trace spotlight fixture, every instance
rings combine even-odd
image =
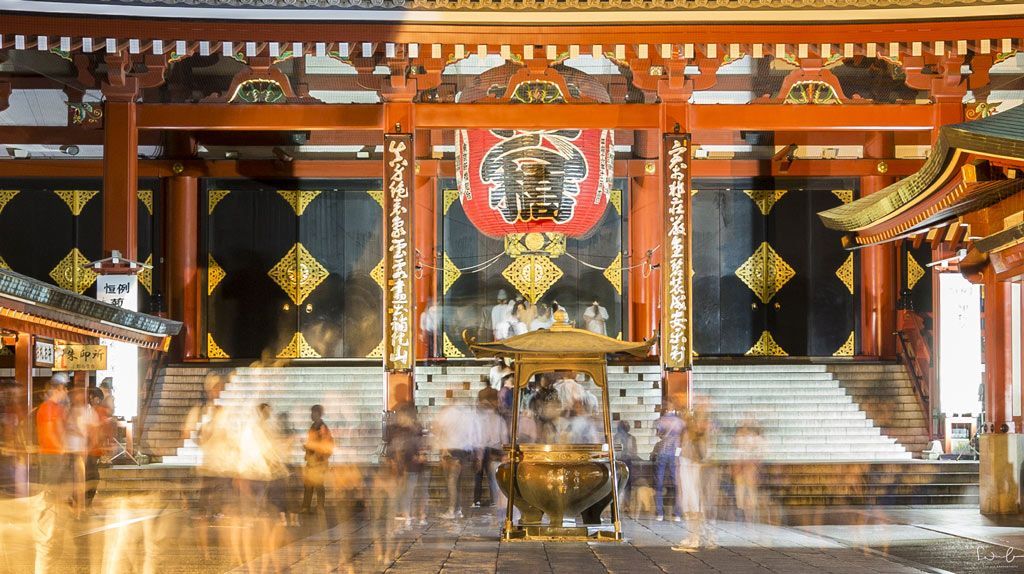
[[[70,156],[76,156],[79,154],[80,150],[79,146],[73,144],[67,145],[60,146],[59,150],[64,154]]]
[[[233,160],[238,158],[238,152],[236,151],[225,151],[224,155],[225,159],[232,160]]]

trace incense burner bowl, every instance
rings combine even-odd
[[[600,514],[612,499],[612,480],[607,451],[597,444],[521,444],[514,485],[515,495],[514,504],[521,511],[523,524],[539,524],[542,516],[547,515],[552,526],[561,526],[565,518],[572,519],[582,514],[585,524],[600,524]],[[507,497],[512,464],[506,461],[497,468],[497,482]],[[628,479],[628,470],[623,462],[617,462],[618,480],[621,485]]]

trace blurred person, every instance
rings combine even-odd
[[[102,401],[101,401],[108,410],[113,413],[115,405],[114,402],[115,400],[113,390],[113,381],[112,377],[105,377],[101,382],[98,387],[103,394]]]
[[[62,537],[60,514],[66,501],[65,481],[68,477],[69,466],[64,443],[67,417],[67,386],[69,379],[66,373],[55,373],[49,382],[45,400],[36,411],[36,422],[38,470],[38,484],[42,495],[39,502],[35,507],[33,530],[35,541],[35,572],[40,573],[51,572],[60,554],[59,541]]]
[[[554,388],[557,393],[562,406],[563,410],[575,409],[579,405],[585,413],[592,414],[598,411],[598,400],[596,396],[576,380],[576,373],[569,371],[565,371],[554,374],[559,378],[554,384]]]
[[[489,380],[484,382],[484,388],[477,392],[477,403],[479,404],[485,402],[492,405],[497,409],[499,392],[494,387],[491,381]]]
[[[500,358],[494,358],[490,368],[488,371],[488,379],[493,387],[497,388],[501,385],[501,381],[505,372],[509,370],[505,363],[504,359]]]
[[[505,289],[500,289],[497,295],[497,303],[492,307],[490,316],[491,322],[493,340],[498,341],[503,340],[507,333],[507,318],[511,311],[509,304],[509,299]]]
[[[661,521],[665,519],[664,502],[664,496],[667,483],[671,484],[676,492],[674,508],[676,512],[675,521],[681,521],[680,495],[676,480],[677,461],[680,445],[680,437],[684,431],[684,422],[670,401],[662,411],[661,417],[657,421],[655,428],[656,435],[659,439],[652,453],[656,465],[655,470],[655,489],[656,521]],[[666,482],[666,474],[669,480]]]
[[[520,410],[520,415],[518,423],[518,443],[534,443],[538,441],[538,429],[534,413],[528,409]]]
[[[558,434],[557,442],[561,444],[594,444],[600,442],[600,436],[590,410],[582,401],[576,400],[569,408],[564,410],[557,424]]]
[[[88,403],[94,414],[94,425],[87,437],[88,447],[88,454],[85,461],[85,476],[86,486],[85,497],[86,509],[90,508],[95,497],[100,478],[99,471],[99,461],[108,454],[112,438],[112,414],[103,403],[103,393],[97,388],[89,388],[88,393]]]
[[[4,380],[0,386],[0,492],[3,496],[26,497],[25,486],[28,482],[28,441],[25,436],[26,418],[23,402],[18,398],[22,396],[15,382]]]
[[[420,316],[420,329],[419,336],[426,342],[427,352],[426,358],[431,359],[439,356],[438,351],[442,348],[439,344],[439,339],[441,331],[441,319],[442,321],[441,309],[435,300],[432,299]]]
[[[563,409],[562,401],[549,373],[540,374],[539,386],[529,399],[529,408],[533,413],[537,429],[535,436],[536,440],[543,443],[550,443],[555,441],[557,432],[556,425]]]
[[[538,304],[536,307],[536,315],[529,323],[529,331],[536,331],[542,329],[548,329],[553,325],[553,320],[550,307],[544,304]]]
[[[415,408],[407,408],[396,411],[395,427],[390,437],[392,444],[389,450],[392,454],[397,467],[399,479],[400,498],[398,502],[398,514],[410,527],[414,519],[418,519],[422,525],[426,523],[425,505],[426,499],[418,494],[421,486],[426,486],[423,473],[426,459],[424,451],[422,427],[418,419]]]
[[[718,548],[713,530],[708,523],[709,513],[713,511],[712,498],[717,487],[716,474],[708,463],[711,437],[711,423],[704,403],[698,403],[690,413],[685,424],[685,431],[681,443],[681,453],[678,462],[681,506],[686,518],[688,535],[677,545],[671,548],[677,551],[692,552],[702,548],[711,549]]]
[[[448,498],[447,510],[441,517],[445,519],[461,518],[463,516],[459,484],[464,470],[468,470],[473,460],[473,454],[480,443],[480,432],[477,414],[473,409],[456,405],[449,405],[439,412],[434,422],[433,432],[441,460],[441,466],[445,474]]]
[[[384,461],[377,469],[373,477],[370,516],[371,535],[375,549],[375,556],[377,565],[386,568],[397,558],[397,546],[395,534],[395,529],[391,527],[390,520],[395,514],[398,508],[400,497],[401,483],[399,465],[396,459],[392,458]]]
[[[747,521],[758,521],[764,518],[760,513],[761,506],[759,494],[760,457],[764,447],[764,439],[759,428],[755,425],[753,420],[747,419],[741,423],[735,434],[734,441],[739,458],[732,464],[733,480],[737,508],[743,515],[743,519]]]
[[[262,571],[282,572],[282,566],[279,555],[275,550],[283,543],[283,529],[287,524],[287,511],[285,503],[285,481],[288,475],[288,470],[285,462],[288,455],[288,441],[283,437],[277,422],[273,417],[272,408],[268,403],[261,403],[257,408],[257,419],[251,440],[242,439],[252,449],[258,449],[264,463],[259,467],[254,468],[253,476],[255,501],[258,507],[262,543],[259,547]]]
[[[530,311],[530,307],[525,300],[519,299],[514,304],[511,312],[509,316],[508,337],[518,336],[524,334],[528,331],[528,326],[533,317],[534,313]]]
[[[73,508],[73,516],[76,520],[81,518],[86,504],[87,460],[89,453],[89,439],[97,432],[99,424],[98,418],[88,401],[86,390],[78,387],[70,393],[71,399],[71,405],[65,423],[64,443],[71,467],[71,476]]]
[[[621,481],[619,485],[619,497],[620,503],[624,503],[625,510],[629,510],[628,506],[631,497],[632,485],[634,474],[634,464],[637,459],[637,446],[636,437],[631,434],[629,421],[619,420],[613,437],[613,443],[622,449],[616,455],[616,460],[623,462],[628,471],[629,477],[626,481]]]
[[[486,478],[489,490],[489,503],[485,506],[492,507],[497,503],[499,495],[495,472],[501,459],[503,446],[508,442],[508,429],[504,421],[497,412],[497,403],[483,398],[478,398],[477,411],[480,428],[480,443],[475,452],[476,472],[474,478],[474,498],[473,507],[478,508],[484,506],[482,500],[483,483]]]
[[[312,423],[307,433],[307,439],[304,446],[305,454],[305,468],[303,474],[304,489],[303,500],[300,513],[310,513],[313,494],[317,496],[317,506],[322,512],[325,507],[325,476],[329,466],[329,461],[334,449],[334,441],[330,429],[323,421],[323,407],[315,404],[311,409],[311,417]]]
[[[503,373],[500,383],[500,389],[498,392],[498,412],[505,422],[506,426],[510,424],[515,397],[514,378],[514,373],[510,369]]]
[[[600,305],[598,301],[594,300],[591,305],[586,308],[583,317],[586,330],[601,335],[607,336],[607,322],[609,318],[609,314],[606,308]]]

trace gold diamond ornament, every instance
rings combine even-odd
[[[459,191],[456,189],[444,189],[443,192],[443,213],[447,214],[450,208],[459,198]]]
[[[65,289],[81,294],[95,283],[97,275],[94,270],[82,267],[90,262],[77,248],[73,248],[50,272],[49,275],[57,285]]]
[[[152,254],[150,254],[144,262],[145,266],[138,272],[138,281],[146,290],[152,296]]]
[[[98,191],[84,190],[54,190],[54,193],[60,197],[68,206],[71,212],[75,216],[79,216],[87,203],[98,194]]]
[[[301,332],[296,332],[293,336],[290,341],[276,356],[276,358],[286,359],[289,358],[321,358],[321,356],[306,340]]]
[[[787,282],[795,276],[795,271],[778,254],[767,242],[763,242],[753,254],[734,272],[758,297],[766,305]]]
[[[603,273],[604,277],[608,280],[619,295],[621,295],[622,281],[622,271],[621,267],[622,257],[620,252],[616,257],[604,271]]]
[[[847,339],[844,343],[833,355],[839,357],[850,357],[854,356],[855,346],[855,335],[853,331],[851,331]]]
[[[759,208],[763,215],[767,216],[777,201],[779,201],[787,192],[787,190],[744,190],[744,193],[751,198]]]
[[[847,190],[832,190],[832,192],[843,204],[847,204],[853,202],[853,190]]]
[[[0,269],[2,269],[11,270],[10,266],[7,263],[3,258],[4,257],[0,256]]]
[[[312,201],[322,193],[322,191],[314,190],[278,190],[277,192],[293,209],[297,216],[301,216]]]
[[[788,356],[788,353],[783,350],[776,342],[769,331],[765,330],[762,334],[759,339],[745,354],[749,356]]]
[[[208,333],[207,342],[207,358],[214,359],[226,359],[230,357],[215,341],[211,333]]]
[[[563,276],[563,272],[547,256],[525,255],[517,258],[501,273],[517,291],[523,294],[531,303],[535,303]]]
[[[376,358],[381,359],[383,358],[384,350],[385,343],[383,339],[382,339],[375,348],[368,353],[365,358]]]
[[[854,258],[853,253],[849,253],[848,256],[842,265],[836,270],[835,274],[846,287],[851,295],[854,293]]]
[[[609,201],[615,209],[617,213],[621,216],[622,212],[622,190],[618,189],[614,189],[610,191]]]
[[[447,333],[444,333],[443,338],[443,356],[449,358],[464,358],[465,356],[457,346],[452,342]]]
[[[0,189],[0,213],[2,213],[7,204],[19,193],[19,190],[6,190]]]
[[[148,189],[141,189],[137,191],[137,197],[143,204],[146,208],[148,212],[152,217],[153,213],[153,191]]]
[[[443,294],[447,294],[452,285],[461,277],[462,271],[451,261],[446,252],[443,252]]]
[[[375,267],[371,270],[370,275],[373,280],[383,289],[385,288],[385,280],[384,259],[382,258]]]
[[[912,290],[916,285],[925,275],[925,271],[921,265],[916,260],[908,250],[906,263],[907,271],[907,281],[908,289]]]
[[[267,273],[298,306],[329,276],[328,272],[301,243],[296,243],[282,259]]]
[[[226,196],[230,194],[230,190],[216,189],[208,191],[208,214],[212,215],[216,207]]]
[[[372,198],[383,208],[384,206],[384,192],[380,190],[372,190],[366,192]]]
[[[208,296],[212,294],[215,289],[226,276],[226,273],[223,269],[214,259],[211,254],[208,254],[207,283]]]

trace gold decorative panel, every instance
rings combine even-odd
[[[612,285],[618,294],[622,295],[622,260],[621,253],[619,253],[609,266],[604,270],[603,275]]]
[[[833,86],[826,82],[818,80],[805,80],[795,82],[791,87],[784,100],[784,104],[842,105],[842,102]]]
[[[212,215],[216,206],[228,195],[230,194],[230,190],[217,189],[208,191],[208,214]]]
[[[385,278],[384,259],[382,258],[375,267],[371,270],[370,275],[373,280],[383,289],[385,288]]]
[[[212,295],[213,291],[226,276],[226,273],[223,269],[214,259],[211,254],[208,254],[207,281],[207,285],[208,295]]]
[[[464,358],[465,356],[450,339],[446,332],[443,336],[443,356],[447,358]]]
[[[137,191],[137,197],[143,204],[147,209],[148,212],[152,217],[153,213],[153,191],[148,189],[141,189]]]
[[[329,275],[328,271],[323,267],[301,243],[296,243],[282,259],[267,273],[289,296],[296,305],[301,304]]]
[[[744,193],[752,199],[759,208],[763,215],[767,216],[777,201],[778,201],[786,194],[788,190],[744,190]]]
[[[384,200],[383,191],[377,190],[366,191],[383,209],[384,206]]]
[[[152,296],[152,277],[153,273],[152,264],[152,254],[150,254],[144,262],[145,266],[138,272],[138,281],[146,290]]]
[[[853,196],[854,194],[853,190],[832,190],[833,195],[835,195],[843,204],[847,204],[852,202],[854,198]]]
[[[621,216],[622,212],[622,190],[618,189],[612,189],[610,192],[609,201],[614,208],[615,208],[617,213]]]
[[[563,233],[549,232],[533,232],[529,233],[509,233],[504,236],[504,252],[512,257],[518,257],[524,255],[544,255],[550,257],[557,257],[563,255],[566,250],[566,237]]]
[[[833,355],[839,357],[850,357],[854,356],[855,348],[855,335],[853,331],[851,331],[847,339],[844,343]]]
[[[99,193],[98,191],[82,190],[54,190],[54,193],[60,197],[68,206],[71,212],[75,216],[79,216],[82,210],[91,199]]]
[[[769,331],[765,330],[762,334],[759,339],[745,354],[749,356],[788,356],[788,354],[778,345]]]
[[[295,212],[297,216],[301,216],[312,201],[322,193],[322,191],[316,190],[278,190],[277,193],[288,202]]]
[[[925,275],[925,270],[916,260],[908,250],[906,268],[908,289],[913,289],[916,285]]]
[[[207,358],[212,359],[226,359],[230,357],[215,341],[211,333],[208,333],[207,342]]]
[[[846,287],[852,296],[854,292],[854,258],[853,253],[849,253],[848,256],[842,265],[836,270],[835,274]]]
[[[293,336],[290,341],[275,357],[281,359],[296,358],[320,358],[322,357],[306,340],[301,332],[296,332]]]
[[[382,359],[384,351],[384,340],[382,339],[378,345],[366,355],[366,358],[373,358]]]
[[[450,288],[458,279],[462,274],[458,267],[451,261],[446,252],[443,252],[443,294],[446,294]]]
[[[10,270],[11,268],[3,258],[4,257],[0,256],[0,269],[3,269]]]
[[[563,275],[561,269],[553,263],[551,259],[544,256],[526,255],[517,258],[504,270],[502,274],[516,290],[532,303],[536,303]]]
[[[447,214],[452,204],[459,199],[459,191],[456,189],[444,189],[443,192],[443,213]]]
[[[4,190],[0,189],[0,213],[2,213],[7,204],[21,191],[17,190]]]
[[[766,305],[784,285],[795,276],[795,272],[791,266],[787,264],[767,242],[763,242],[753,254],[734,272],[758,297]]]
[[[77,248],[73,248],[50,272],[49,275],[57,285],[65,289],[81,294],[96,282],[96,273],[90,269],[82,267],[90,262]]]

